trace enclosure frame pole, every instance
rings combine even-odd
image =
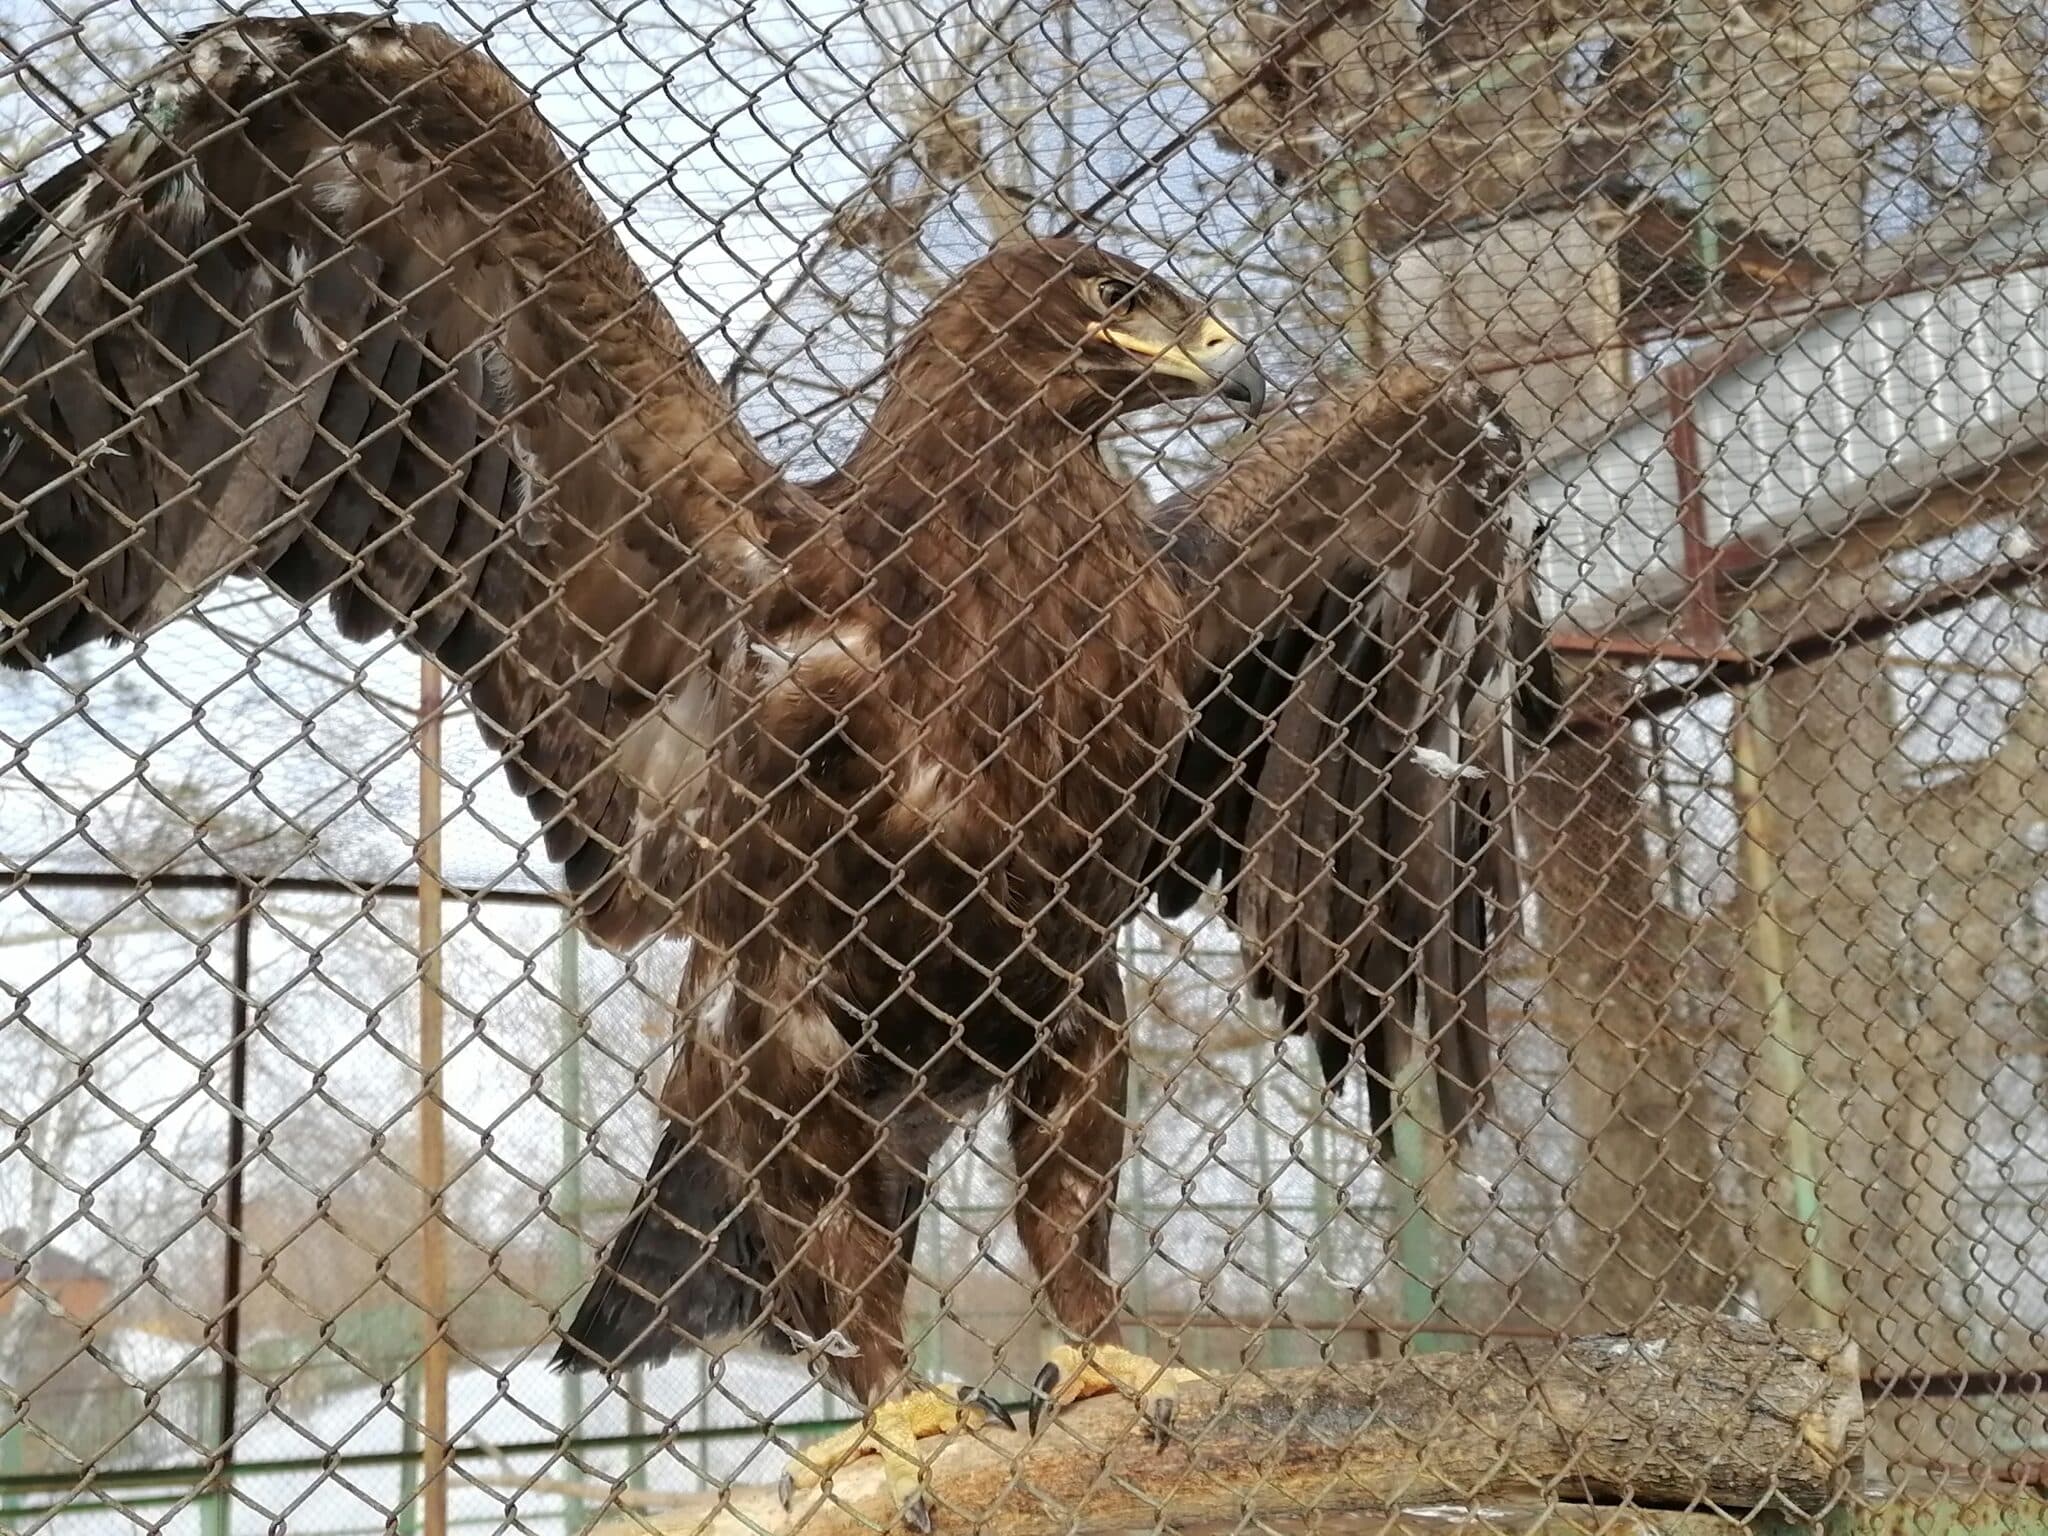
[[[1126,1020],[1126,1085],[1123,1103],[1116,1108],[1124,1118],[1124,1156],[1113,1194],[1112,1225],[1118,1212],[1147,1210],[1145,1159],[1141,1154],[1140,1130],[1148,1119],[1138,1111],[1145,1094],[1147,1078],[1134,1046],[1136,1033],[1150,1004],[1151,988],[1149,978],[1145,995],[1148,1000]],[[1138,1257],[1136,1272],[1117,1287],[1118,1303],[1125,1317],[1143,1318],[1150,1315],[1150,1300],[1145,1288],[1152,1251]],[[1124,978],[1146,974],[1138,970],[1140,947],[1137,923],[1126,923],[1117,941]],[[1163,1336],[1134,1320],[1133,1329],[1139,1351],[1159,1359]],[[1177,1332],[1172,1338],[1173,1363],[1184,1365],[1183,1342]],[[1032,1305],[1044,1315],[1035,1293]]]
[[[1333,1280],[1329,1268],[1334,1227],[1341,1210],[1340,1196],[1330,1171],[1337,1162],[1328,1114],[1314,1114],[1308,1127],[1308,1146],[1313,1165],[1311,1169],[1311,1220],[1313,1224],[1310,1244],[1317,1268]],[[1320,1338],[1310,1334],[1308,1356],[1302,1363],[1338,1364],[1337,1340],[1343,1331],[1341,1327]],[[1344,1173],[1347,1194],[1350,1170],[1347,1162]]]
[[[585,1026],[582,996],[580,934],[573,923],[564,926],[557,948],[559,1008],[562,1048],[559,1060],[559,1091],[562,1103],[561,1150],[564,1164],[559,1184],[562,1213],[577,1224],[574,1228],[565,1223],[561,1226],[568,1267],[572,1274],[582,1261],[583,1246],[579,1234],[584,1208],[583,1167],[580,1144],[584,1128],[582,1042]],[[563,1421],[571,1438],[580,1435],[585,1406],[582,1373],[570,1370],[562,1375],[564,1411]],[[564,1498],[564,1524],[566,1530],[582,1530],[589,1510],[581,1495],[573,1492]]]
[[[1796,1316],[1777,1320],[1791,1325],[1836,1328],[1845,1321],[1839,1282],[1826,1255],[1825,1211],[1820,1195],[1819,1142],[1805,1116],[1813,1044],[1804,1013],[1791,989],[1792,943],[1778,914],[1777,891],[1782,874],[1776,851],[1784,829],[1766,790],[1764,746],[1767,693],[1760,683],[1737,691],[1729,741],[1739,832],[1741,877],[1750,897],[1750,936],[1744,950],[1758,987],[1765,1027],[1757,1073],[1766,1092],[1781,1100],[1785,1117],[1782,1152],[1799,1239],[1796,1289],[1803,1303]]]
[[[394,1525],[397,1536],[415,1536],[419,1528],[419,1506],[417,1495],[419,1489],[421,1388],[422,1363],[415,1361],[405,1367],[400,1380],[400,1440],[397,1465],[399,1484],[398,1508]]]
[[[417,946],[418,950],[420,1110],[418,1176],[426,1213],[421,1230],[421,1304],[427,1326],[422,1365],[422,1471],[420,1488],[424,1536],[447,1536],[448,1406],[449,1379],[446,1250],[440,1210],[446,1183],[445,1124],[442,1112],[442,1077],[445,1047],[445,1015],[442,982],[441,804],[443,684],[437,666],[422,659],[416,741],[419,759]]]
[[[1332,183],[1332,203],[1343,224],[1338,232],[1339,268],[1349,292],[1344,324],[1345,337],[1359,366],[1369,367],[1378,362],[1382,343],[1376,306],[1377,280],[1370,241],[1364,228],[1367,199],[1357,171],[1348,171]]]
[[[1778,1320],[1820,1327],[1838,1326],[1842,1319],[1838,1285],[1825,1255],[1817,1140],[1803,1116],[1812,1050],[1803,1014],[1791,989],[1792,944],[1777,912],[1782,829],[1767,790],[1764,741],[1769,733],[1758,717],[1766,711],[1768,693],[1761,682],[1735,688],[1727,745],[1733,769],[1740,881],[1750,898],[1750,921],[1742,953],[1755,986],[1765,1027],[1756,1070],[1762,1087],[1782,1100],[1786,1118],[1782,1149],[1799,1240],[1795,1287],[1805,1303],[1796,1318]],[[1683,618],[1687,641],[1707,652],[1719,651],[1736,638],[1721,599],[1720,574],[1708,530],[1705,457],[1694,414],[1704,376],[1679,368],[1665,373],[1669,419],[1665,446],[1673,461],[1687,588]]]
[[[238,881],[234,888],[228,1055],[228,1120],[223,1184],[225,1247],[217,1345],[222,1360],[217,1415],[217,1450],[213,1462],[213,1485],[206,1494],[201,1526],[207,1536],[224,1536],[229,1529],[238,1424],[243,1277],[245,1272],[245,1176],[249,1038],[252,1027],[253,928],[257,897],[252,885]]]

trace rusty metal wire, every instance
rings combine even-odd
[[[7,11],[0,139],[0,682],[0,1530],[703,1531],[804,1521],[762,1490],[922,1384],[956,1382],[1020,1412],[1107,1295],[1131,1351],[1197,1375],[1141,1426],[1171,1450],[1075,1484],[1033,1427],[1029,1521],[885,1485],[910,1527],[1102,1530],[1101,1485],[1137,1493],[1122,1525],[1569,1525],[1575,1504],[1821,1513],[1860,1522],[2039,1525],[2048,1440],[2048,695],[2046,14],[2030,0],[1696,5],[1207,0],[440,6],[352,19],[28,2]],[[1370,939],[1411,921],[1402,762],[1453,803],[1480,779],[1517,878],[1495,916],[1481,1111],[1454,1139],[1462,1050],[1431,993],[1417,1054],[1371,1055],[1334,1089],[1258,967],[1352,967],[1332,996],[1396,995]],[[1253,849],[1185,912],[1117,838],[1166,826],[1184,703],[1259,642],[1293,657],[1231,746],[1247,777],[1195,795]],[[1404,725],[1403,653],[1370,626],[1429,625],[1428,590],[1489,636],[1526,594],[1559,697],[1497,763],[1479,697]],[[585,1321],[649,1198],[740,1222],[694,1239],[746,1282],[654,1353]],[[1202,1392],[1265,1379],[1321,1411],[1279,1434],[1332,1488],[1248,1472]],[[1009,309],[943,330],[962,273],[1052,250],[999,293],[1086,321],[1041,358]],[[1870,1443],[1854,1464],[1813,1403],[1770,1395],[1851,1340]],[[972,499],[1075,450],[1121,489],[1077,514],[1056,479],[996,512]],[[1326,445],[1348,474],[1332,534],[1301,465],[1221,508],[1294,435]],[[1585,1364],[1650,1387],[1559,1434],[1549,1374]],[[1091,773],[1152,699],[1172,721],[1090,822]],[[1044,1252],[1112,1187],[1105,1285]],[[1698,1479],[1613,1486],[1611,1447],[1636,1437]],[[899,1341],[859,1329],[907,1222]],[[1052,894],[993,952],[971,923],[1041,875]],[[1017,1164],[1040,1083],[1066,1075],[1039,1182]],[[910,412],[889,397],[929,344],[955,369]],[[828,740],[876,772],[855,791],[816,788]],[[979,763],[960,748],[1012,670],[1020,679]],[[1673,1305],[1720,1315],[1701,1356],[1670,1331]],[[1115,1159],[1086,1150],[1077,1102],[1100,1097]],[[1346,909],[1350,834],[1386,855]],[[1444,618],[1420,690],[1467,664]],[[1721,1414],[1717,1347],[1757,1367]],[[1159,1491],[1184,1451],[1210,1503]],[[1126,514],[1142,539],[1078,583]],[[923,1056],[902,997],[952,1032]],[[1469,920],[1447,889],[1425,904],[1430,933]],[[1197,588],[1252,627],[1218,639]],[[771,1188],[825,1189],[781,1224]],[[1818,1511],[1800,1446],[1830,1462]]]

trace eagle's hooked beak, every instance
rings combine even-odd
[[[1133,316],[1123,322],[1104,325],[1101,334],[1133,356],[1144,360],[1155,374],[1190,382],[1205,390],[1214,390],[1235,403],[1250,417],[1262,411],[1268,389],[1246,343],[1213,317],[1203,317],[1189,333],[1169,334],[1148,316]]]

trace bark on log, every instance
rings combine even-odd
[[[1856,1346],[1824,1332],[1784,1333],[1691,1309],[1665,1308],[1633,1334],[1548,1343],[1503,1342],[1471,1354],[1434,1354],[1354,1366],[1285,1370],[1183,1386],[1171,1447],[1155,1452],[1129,1403],[1105,1398],[1070,1407],[1036,1440],[997,1429],[924,1447],[939,1533],[1039,1536],[1352,1512],[1480,1503],[1568,1502],[1816,1517],[1844,1494],[1858,1464],[1864,1425]],[[869,1457],[840,1471],[829,1496],[813,1495],[785,1515],[772,1489],[741,1487],[604,1525],[606,1535],[749,1536],[785,1531],[812,1536],[863,1536],[896,1523],[878,1463]]]

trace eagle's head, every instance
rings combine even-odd
[[[1070,240],[1042,240],[1002,247],[972,265],[930,311],[912,348],[966,376],[958,381],[993,404],[1037,399],[1070,422],[1095,424],[1126,411],[1214,393],[1255,414],[1263,405],[1267,388],[1245,342],[1199,303],[1135,264],[1094,245]]]

